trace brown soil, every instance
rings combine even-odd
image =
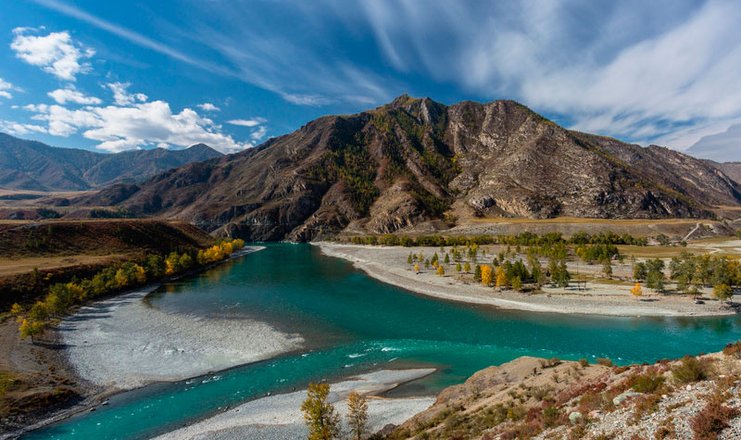
[[[34,342],[19,339],[17,325],[13,319],[5,319],[0,325],[0,349],[3,353],[0,357],[0,433],[7,433],[31,425],[44,419],[51,413],[70,407],[99,391],[78,378],[66,361],[61,346],[51,331]]]

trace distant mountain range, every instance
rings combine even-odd
[[[708,160],[707,162],[713,166],[721,170],[726,174],[732,179],[737,182],[741,183],[741,162],[730,162],[720,163]]]
[[[137,215],[161,216],[186,220],[211,231],[234,234],[250,240],[307,240],[342,231],[385,233],[436,222],[450,225],[480,217],[517,217],[546,218],[560,216],[600,218],[632,218],[709,217],[714,206],[741,206],[741,187],[718,166],[663,147],[640,147],[609,138],[567,130],[514,101],[497,101],[485,104],[465,101],[448,107],[428,98],[417,99],[404,95],[381,107],[353,115],[327,116],[310,122],[298,130],[241,153],[190,164],[160,174],[138,185],[115,185],[76,203],[115,206]]]
[[[68,191],[85,190],[102,187],[114,183],[134,183],[143,181],[161,172],[187,164],[222,156],[219,152],[203,144],[195,145],[185,150],[174,150],[158,149],[129,151],[116,154],[104,154],[84,150],[52,147],[39,142],[24,140],[0,132],[0,188],[19,190],[52,191]]]

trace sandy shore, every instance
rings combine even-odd
[[[62,322],[58,328],[70,362],[80,377],[96,385],[109,389],[123,390],[139,387],[153,382],[179,380],[270,358],[299,347],[303,340],[297,336],[284,334],[261,322],[244,319],[212,319],[164,312],[146,304],[142,299],[156,287],[151,287],[85,306]]]
[[[156,438],[158,440],[184,440],[208,439],[221,440],[252,439],[269,440],[306,438],[307,433],[300,407],[306,396],[305,390],[292,393],[267,397],[252,401],[215,416]],[[347,412],[346,398],[350,391],[355,391],[372,396],[368,398],[369,428],[371,432],[376,432],[388,424],[398,425],[420,412],[430,407],[435,401],[435,397],[419,397],[392,399],[372,397],[406,382],[420,378],[432,373],[435,369],[414,369],[410,370],[384,370],[358,376],[331,385],[330,399],[343,420]]]
[[[469,303],[491,305],[503,308],[540,312],[621,316],[714,316],[735,314],[734,310],[710,299],[703,304],[696,304],[688,297],[652,294],[648,292],[639,300],[629,295],[630,286],[594,283],[590,281],[587,290],[544,288],[544,293],[531,295],[508,291],[498,292],[493,289],[473,283],[465,283],[451,275],[439,276],[431,269],[415,274],[406,262],[409,252],[421,252],[431,256],[439,248],[414,248],[353,245],[321,242],[317,244],[325,255],[346,259],[375,279],[414,292],[438,298]],[[447,273],[455,273],[452,267],[447,267]]]

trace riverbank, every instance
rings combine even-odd
[[[406,261],[409,252],[422,252],[429,256],[440,249],[434,248],[415,248],[355,245],[321,242],[315,243],[325,255],[344,259],[377,280],[417,293],[442,299],[468,303],[490,305],[502,308],[539,312],[620,316],[719,316],[736,314],[735,310],[713,300],[708,300],[703,304],[696,304],[688,296],[660,295],[647,292],[638,300],[629,293],[630,285],[622,285],[592,282],[583,290],[544,287],[542,293],[527,294],[510,291],[496,291],[491,288],[459,280],[451,275],[439,276],[432,270],[424,270],[417,274],[409,266]],[[448,273],[456,273],[448,267]]]
[[[11,318],[0,324],[0,342],[6,354],[0,362],[0,369],[23,380],[23,387],[32,388],[39,398],[38,408],[29,413],[13,412],[0,423],[0,439],[19,434],[10,431],[37,429],[98,405],[112,394],[154,382],[180,380],[261,360],[298,348],[303,340],[298,337],[284,334],[261,322],[242,319],[227,319],[211,320],[189,316],[165,313],[147,305],[142,299],[157,288],[157,284],[83,306],[66,318],[52,331],[35,344],[19,339],[17,325]],[[229,259],[234,259],[265,248],[252,245],[234,253]],[[30,395],[12,404],[19,407],[30,403]]]
[[[199,439],[226,440],[251,438],[265,440],[297,438],[306,438],[307,433],[300,407],[307,394],[305,390],[291,393],[267,397],[249,402],[207,419],[160,436],[156,440],[180,440]],[[433,373],[435,369],[413,369],[409,370],[383,370],[357,376],[331,385],[331,392],[328,399],[343,420],[347,412],[346,400],[349,393],[355,391],[368,396],[369,432],[377,432],[389,424],[398,425],[430,407],[436,402],[434,397],[385,398],[377,396],[404,383],[418,379]]]

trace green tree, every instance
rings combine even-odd
[[[605,276],[609,278],[611,278],[613,274],[613,270],[612,266],[611,261],[610,259],[607,259],[603,260],[603,266],[602,271]]]
[[[633,266],[633,279],[637,281],[645,281],[647,276],[647,268],[645,263],[641,262],[636,262]]]
[[[368,406],[366,398],[360,394],[352,390],[348,396],[348,410],[347,421],[350,429],[351,439],[356,440],[362,440],[368,431],[367,425],[368,417]]]
[[[474,276],[474,281],[479,282],[481,281],[482,277],[481,267],[480,265],[476,265],[475,267]]]
[[[516,291],[522,291],[523,285],[521,278],[519,276],[515,276],[511,281],[512,289]]]
[[[407,264],[411,265],[413,262],[412,254],[410,252],[407,259]]]
[[[465,273],[470,273],[471,269],[470,263],[465,261],[463,269]]]
[[[329,384],[323,383],[318,384],[310,383],[307,392],[307,397],[301,407],[307,427],[309,431],[308,440],[330,440],[338,438],[340,433],[339,418],[332,404],[328,402],[328,398],[330,390]]]
[[[462,267],[460,263],[461,262],[457,262],[455,267],[457,272],[461,272],[462,271]]]
[[[445,264],[449,264],[450,262],[450,258],[448,253],[446,253],[444,258],[444,262]]]

